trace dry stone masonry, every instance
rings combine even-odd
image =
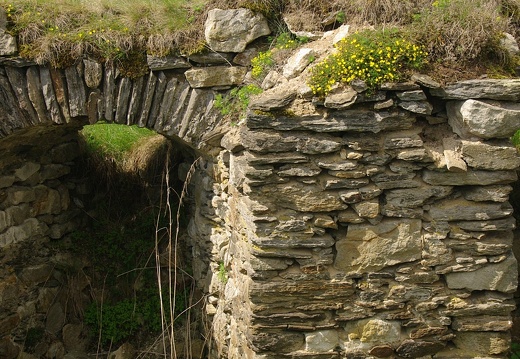
[[[148,58],[149,75],[136,79],[123,78],[116,68],[86,58],[65,70],[57,70],[12,56],[0,57],[0,134],[5,137],[20,128],[44,124],[105,120],[148,127],[168,136],[176,137],[207,155],[200,159],[191,181],[193,213],[188,229],[193,248],[195,278],[207,297],[204,310],[211,320],[209,358],[256,359],[302,358],[315,359],[352,358],[508,358],[517,278],[517,262],[512,252],[515,223],[509,197],[517,177],[520,158],[508,139],[520,126],[520,80],[483,79],[459,82],[442,87],[428,76],[416,73],[409,82],[388,84],[369,94],[363,81],[356,81],[348,88],[337,89],[323,100],[314,98],[305,82],[311,59],[323,57],[335,41],[349,31],[346,26],[295,52],[286,64],[268,74],[262,85],[265,91],[251,102],[247,115],[237,126],[230,126],[213,107],[214,94],[248,80],[248,59],[256,50],[248,43],[270,32],[264,19],[244,9],[234,11],[213,10],[206,25],[206,39],[213,53],[184,57]],[[29,217],[9,225],[16,207],[34,207],[39,192],[19,187],[45,168],[38,160],[19,167],[0,178],[0,187],[5,189],[0,215],[0,244],[4,250],[13,242],[24,242],[51,229],[52,224]],[[20,309],[2,310],[0,314],[0,338],[13,353],[19,348],[13,331],[20,319]],[[54,214],[54,206],[64,206],[59,187],[40,190],[56,200],[41,206],[41,216]],[[13,56],[6,44],[1,53]]]

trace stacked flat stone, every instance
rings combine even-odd
[[[512,252],[514,223],[513,208],[508,201],[520,159],[509,139],[520,126],[520,80],[485,80],[461,82],[442,88],[421,74],[414,83],[385,85],[382,91],[369,97],[354,92],[345,106],[316,105],[298,95],[306,90],[290,85],[266,92],[252,103],[245,123],[226,145],[231,152],[229,185],[233,206],[239,213],[238,226],[244,228],[231,248],[240,248],[230,262],[236,274],[226,285],[225,293],[249,293],[230,299],[248,302],[250,324],[244,333],[255,352],[252,358],[304,357],[309,358],[474,358],[507,358],[510,342],[511,312],[515,307],[513,296],[517,286],[517,262]]]

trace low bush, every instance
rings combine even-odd
[[[397,29],[383,30],[375,31],[367,30],[356,33],[340,41],[336,46],[337,51],[322,62],[312,68],[309,86],[315,95],[324,96],[339,84],[348,84],[355,79],[363,80],[372,91],[381,83],[397,81],[403,77],[407,70],[420,68],[425,65],[427,54],[422,47],[407,39]]]

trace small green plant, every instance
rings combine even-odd
[[[290,33],[288,32],[281,32],[274,40],[274,48],[277,49],[292,49],[296,48],[305,43],[309,41],[310,40],[306,37],[296,37]]]
[[[310,79],[308,83],[314,94],[319,96],[323,96],[330,92],[336,84],[347,84],[356,78],[365,81],[371,91],[382,83],[400,80],[408,69],[420,69],[426,62],[426,53],[421,46],[417,45],[403,37],[397,30],[366,30],[354,34],[336,44],[337,51],[312,69]]]
[[[220,282],[224,284],[226,284],[228,280],[228,275],[227,271],[223,262],[219,262],[219,264],[217,276]]]
[[[237,87],[231,90],[227,95],[217,94],[215,98],[214,106],[218,109],[223,116],[228,116],[235,120],[240,119],[244,114],[249,104],[251,96],[262,93],[262,89],[255,85],[251,84],[240,87]]]
[[[91,303],[85,312],[84,321],[89,326],[93,336],[101,335],[101,343],[104,345],[112,342],[117,343],[134,335],[139,331],[146,330],[155,333],[161,332],[161,311],[160,298],[157,287],[153,286],[138,294],[136,298],[132,299],[124,299],[111,304],[105,303],[101,305],[95,302]],[[190,300],[190,288],[187,287],[177,291],[174,306],[175,319],[180,321],[184,319],[183,314],[188,307]],[[163,299],[164,317],[170,317],[167,292],[164,290]]]
[[[264,52],[259,52],[257,56],[252,59],[251,62],[252,67],[251,74],[253,78],[258,79],[266,75],[269,70],[274,67],[275,63],[273,58],[273,54],[271,50],[268,50]]]
[[[520,359],[520,343],[516,342],[512,342],[511,345],[511,359]]]
[[[84,322],[91,327],[93,335],[101,331],[101,343],[106,344],[111,342],[116,343],[134,334],[140,326],[138,319],[138,314],[136,311],[138,308],[133,301],[127,299],[114,304],[104,304],[101,311],[98,311],[96,304],[94,303],[89,306],[85,312]]]
[[[28,329],[26,335],[25,340],[24,347],[29,350],[33,350],[36,345],[43,339],[45,333],[45,329],[42,327],[33,327]]]
[[[520,130],[517,130],[513,136],[512,135],[511,141],[515,147],[519,150],[520,150]]]
[[[337,23],[344,24],[346,21],[346,15],[344,11],[339,11],[336,15],[335,20]]]
[[[284,32],[279,34],[276,38],[270,38],[270,42],[273,44],[273,48],[266,51],[261,52],[251,60],[252,69],[251,74],[254,79],[259,79],[265,77],[269,70],[276,66],[276,57],[284,57],[279,55],[285,51],[283,50],[292,50],[309,41],[309,39],[305,37],[295,37],[291,34],[287,32]]]

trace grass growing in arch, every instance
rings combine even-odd
[[[87,152],[95,153],[107,159],[112,159],[118,161],[122,161],[129,152],[139,141],[156,135],[155,132],[146,128],[142,128],[135,125],[131,126],[101,122],[96,124],[84,126],[82,133],[85,139]]]

